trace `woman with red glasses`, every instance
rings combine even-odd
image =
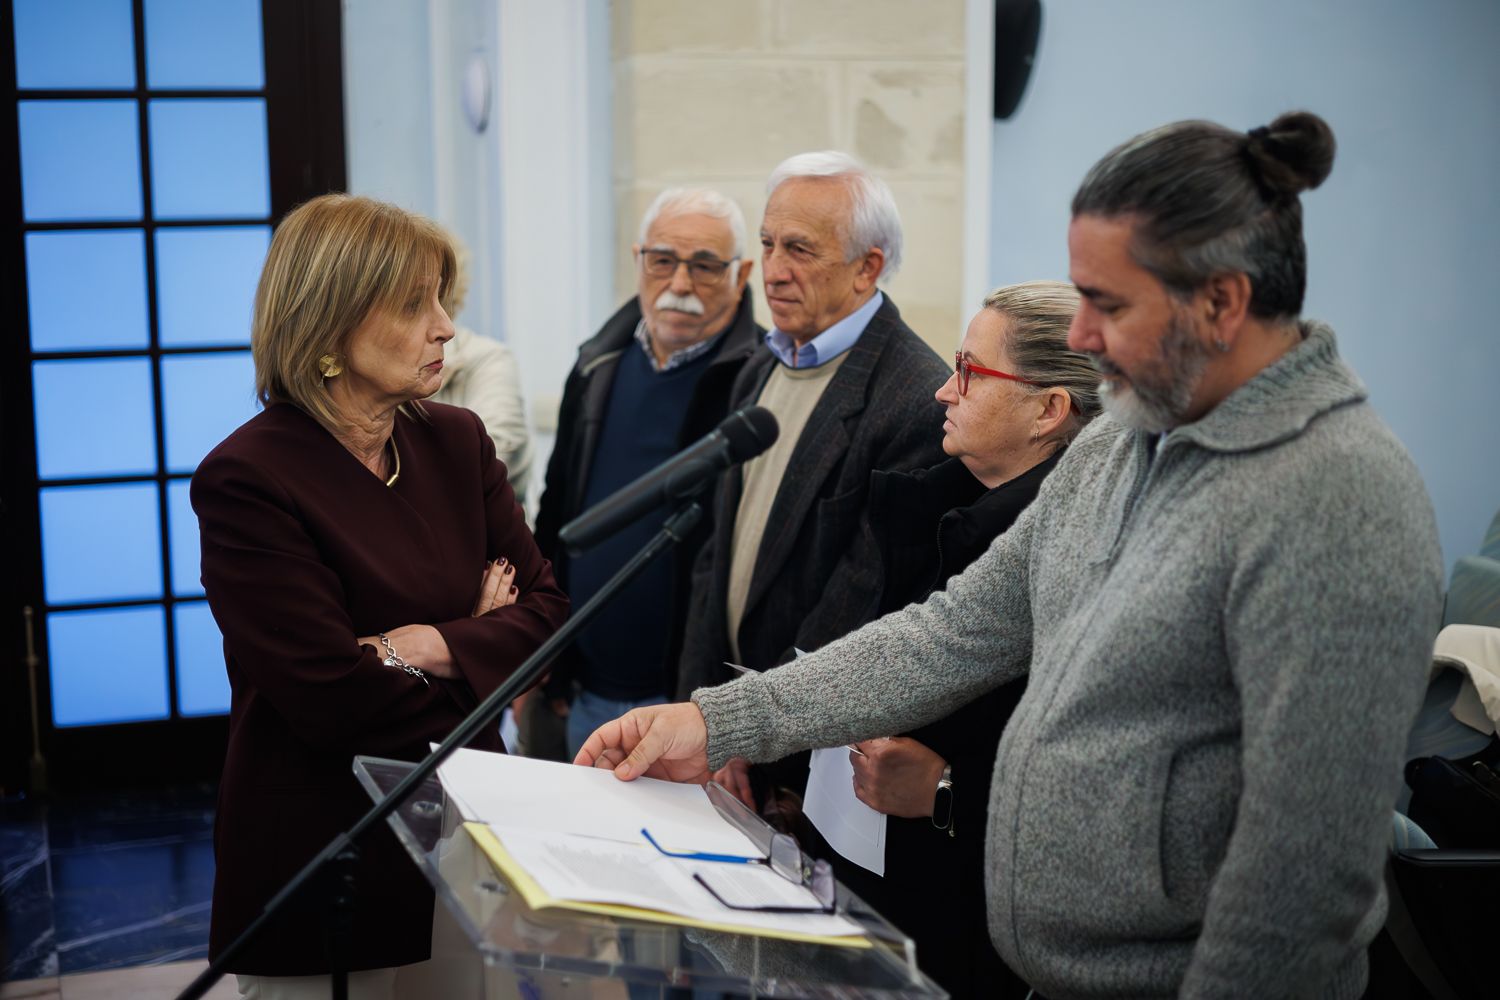
[[[875,472],[872,479],[869,524],[882,545],[884,588],[877,613],[881,615],[927,597],[974,561],[1027,507],[1073,437],[1099,412],[1097,371],[1086,356],[1067,350],[1066,337],[1080,298],[1070,284],[1040,280],[1001,288],[990,294],[969,325],[955,360],[955,371],[935,394],[946,407],[943,447],[950,458],[938,466],[911,473]],[[1024,679],[1002,687],[941,720],[907,735],[862,742],[851,756],[859,799],[887,815],[886,868],[883,879],[834,855],[837,877],[916,940],[920,964],[954,996],[1025,996],[1028,988],[1004,966],[989,940],[984,898],[983,840],[989,788],[1000,734],[1024,687]]]

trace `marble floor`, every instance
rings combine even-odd
[[[210,897],[213,877],[212,830],[215,789],[207,786],[62,795],[44,803],[9,800],[0,803],[0,982],[13,985],[106,970],[174,963],[206,957]]]
[[[115,969],[0,983],[0,1000],[152,1000],[172,1000],[207,966],[206,959],[123,969]],[[239,995],[232,978],[219,980],[206,994],[207,1000],[235,1000]]]

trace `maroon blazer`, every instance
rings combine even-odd
[[[192,479],[191,500],[200,522],[203,586],[223,638],[232,696],[228,750],[218,798],[210,956],[217,956],[256,917],[269,899],[332,837],[352,824],[371,804],[350,770],[356,753],[417,761],[565,621],[569,605],[535,544],[480,419],[465,409],[427,403],[428,421],[398,415],[393,429],[402,471],[389,488],[301,409],[274,404],[239,428],[205,458]],[[389,830],[383,827],[364,838],[351,959],[352,969],[394,966],[424,959],[429,953],[433,896]],[[314,891],[294,901],[234,964],[235,973],[266,975],[326,974],[324,896]],[[432,624],[443,634],[465,681],[422,680],[382,664],[383,654],[355,639],[410,624]],[[520,602],[471,619],[486,560],[504,556],[516,564]],[[497,729],[475,740],[477,748],[503,750]]]

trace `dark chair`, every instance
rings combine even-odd
[[[1385,876],[1390,903],[1385,930],[1422,988],[1435,1000],[1493,1000],[1500,992],[1500,855],[1500,850],[1425,849],[1399,848],[1392,852]]]
[[[1500,996],[1500,843],[1482,849],[1421,847],[1399,827],[1386,871],[1389,911],[1383,933],[1372,953],[1372,967],[1377,966],[1377,951],[1389,940],[1426,995],[1436,1000],[1494,1000]],[[1478,554],[1458,559],[1450,582],[1443,622],[1500,627],[1500,516],[1497,512]],[[1422,995],[1395,981],[1380,983],[1373,978],[1367,997],[1391,998]]]

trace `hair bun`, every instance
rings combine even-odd
[[[1310,112],[1296,111],[1280,115],[1271,124],[1250,130],[1246,136],[1246,153],[1262,184],[1273,194],[1288,197],[1319,186],[1331,172],[1336,146],[1332,130],[1322,118]]]

